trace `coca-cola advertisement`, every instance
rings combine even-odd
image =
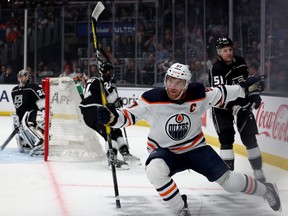
[[[256,119],[259,131],[259,135],[263,135],[268,138],[270,138],[277,141],[283,141],[288,144],[288,104],[281,104],[277,106],[277,110],[275,106],[272,107],[276,109],[275,110],[267,109],[264,103],[261,103],[261,105],[256,112]]]

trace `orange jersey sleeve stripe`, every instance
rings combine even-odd
[[[128,121],[128,125],[126,126],[128,126],[132,125],[132,121],[128,112],[126,109],[123,109],[123,112],[125,116]]]

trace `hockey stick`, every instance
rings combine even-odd
[[[239,125],[238,132],[241,133],[242,132],[248,120],[247,118],[250,116],[246,116],[246,118],[245,118],[243,123],[242,123],[240,127]],[[250,109],[251,114],[253,110],[256,104],[255,105],[255,101],[251,106]]]
[[[19,129],[17,128],[15,128],[3,144],[1,145],[0,150],[0,151],[4,151],[2,150],[7,146],[14,136],[18,133]]]
[[[106,60],[106,61],[111,63],[111,61],[109,57],[105,51],[104,51],[102,47],[100,49],[101,54],[103,55]],[[125,138],[126,143],[129,149],[128,135],[127,137],[127,134],[126,129],[124,126],[123,130]],[[123,108],[123,105],[122,106]]]
[[[110,160],[111,164],[114,187],[114,188],[116,203],[116,208],[121,208],[121,204],[120,202],[118,186],[117,179],[116,170],[114,162],[116,158],[115,157],[112,147],[111,135],[111,131],[110,124],[106,124],[105,126],[107,137],[108,144],[109,148],[108,153],[108,160]],[[96,26],[98,19],[101,13],[104,11],[105,7],[102,3],[102,2],[99,1],[96,5],[92,13],[91,18],[93,39],[94,48],[98,59],[99,56],[98,43],[97,39]],[[103,84],[100,80],[101,97],[103,106],[106,106],[107,102],[103,85]]]

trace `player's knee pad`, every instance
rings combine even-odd
[[[217,180],[216,181],[219,185],[223,187],[223,189],[227,191],[232,193],[236,192],[240,192],[244,187],[245,183],[245,177],[243,174],[235,172],[229,171],[227,171]]]
[[[170,170],[168,166],[164,160],[159,158],[154,158],[156,159],[152,159],[148,165],[146,167],[146,174],[149,180],[155,187],[159,187],[163,186],[163,184],[167,183],[168,179],[170,178],[169,176]]]

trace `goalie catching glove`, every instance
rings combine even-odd
[[[100,124],[105,125],[109,123],[113,126],[116,123],[119,116],[113,104],[107,104],[106,107],[101,105],[100,104],[97,108],[96,114],[97,122]]]

